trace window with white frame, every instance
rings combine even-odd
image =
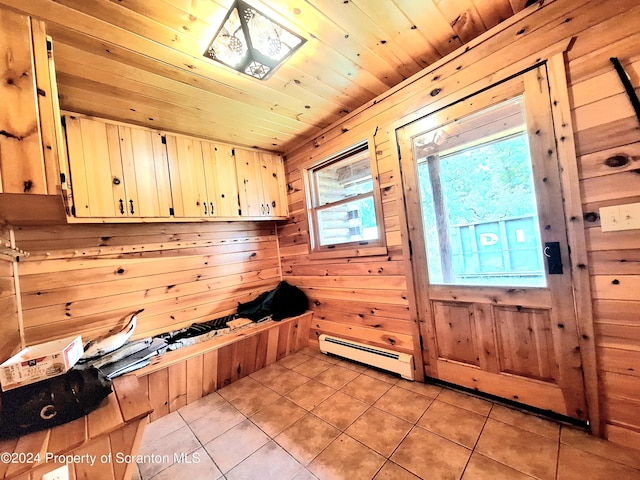
[[[379,247],[384,245],[378,181],[376,172],[369,153],[368,142],[363,142],[324,160],[306,170],[307,202],[312,250],[316,252],[327,251],[341,251],[356,248],[362,251],[369,247]]]

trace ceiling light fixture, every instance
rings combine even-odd
[[[205,52],[204,56],[224,64],[240,72],[261,80],[267,79],[274,73],[275,69],[307,41],[277,23],[243,1],[235,0],[218,31]]]

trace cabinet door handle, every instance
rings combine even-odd
[[[204,203],[204,214],[205,216],[208,215],[207,207],[207,203],[206,202],[202,202]]]
[[[125,214],[124,203],[123,199],[119,199],[119,210],[122,216],[123,215]]]
[[[267,215],[270,215],[271,213],[271,207],[268,203],[267,205]]]
[[[213,202],[210,202],[210,214],[213,215],[214,215],[214,206]]]
[[[130,205],[130,213],[133,215],[135,213],[134,208],[134,202],[131,198],[129,201]]]
[[[261,214],[264,215],[265,215],[266,211],[265,209],[265,205],[263,204],[261,204]]]

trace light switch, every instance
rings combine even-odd
[[[620,205],[620,221],[623,226],[627,229],[640,229],[640,203],[635,203],[633,204]]]
[[[631,204],[627,204],[608,207],[601,207],[599,211],[601,223],[601,228],[603,232],[612,231],[618,231],[636,229],[640,229],[640,203],[633,203]]]
[[[66,464],[46,474],[42,475],[42,480],[69,480],[69,473],[68,466]]]

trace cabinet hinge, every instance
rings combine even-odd
[[[60,178],[61,184],[65,184],[66,182],[66,177],[65,173],[60,173]]]
[[[65,116],[61,116],[61,125],[64,127],[66,127],[66,118]]]
[[[52,50],[53,49],[51,40],[47,39],[46,42],[46,47],[48,52],[51,52]]]
[[[174,216],[174,209],[175,208],[171,207],[169,209],[169,214],[170,216]]]
[[[233,147],[231,151],[232,156],[235,156],[235,150]]]
[[[75,218],[76,214],[76,210],[75,206],[72,206],[71,208],[71,212],[72,216],[74,216]]]
[[[166,137],[167,136],[163,135],[161,137],[162,144],[165,144],[166,146],[167,140],[166,142]]]

